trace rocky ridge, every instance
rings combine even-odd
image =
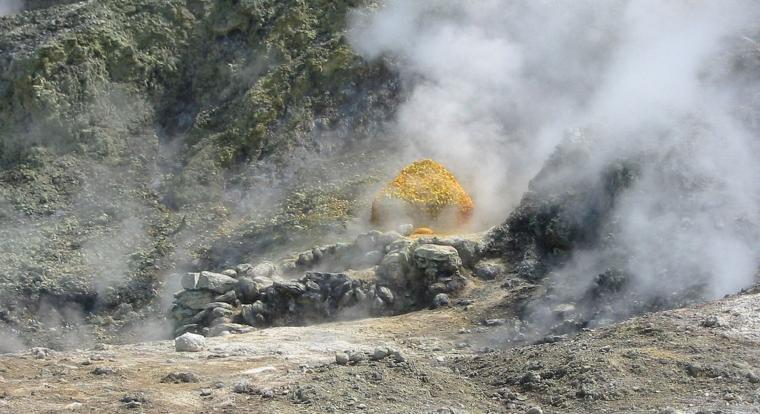
[[[175,337],[189,331],[210,336],[249,331],[250,327],[291,326],[340,319],[399,314],[428,307],[439,307],[449,303],[448,295],[456,295],[476,273],[482,253],[481,235],[466,237],[447,237],[443,236],[409,237],[396,232],[371,231],[360,235],[351,243],[340,243],[317,247],[286,258],[277,263],[265,261],[256,264],[244,263],[217,273],[208,271],[192,272],[179,276],[183,289],[175,294],[171,312],[176,326]]]

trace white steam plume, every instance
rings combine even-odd
[[[406,145],[408,159],[433,157],[454,171],[476,200],[479,228],[504,219],[505,211],[516,204],[527,185],[562,136],[562,131],[586,105],[599,80],[598,75],[607,63],[619,21],[620,3],[610,3],[602,7],[592,2],[575,2],[557,6],[556,2],[514,2],[492,1],[466,2],[445,1],[439,2],[392,1],[376,12],[356,12],[351,34],[352,44],[358,52],[371,59],[385,54],[391,58],[404,79],[413,88],[409,100],[399,108],[397,134]]]
[[[410,97],[399,109],[396,128],[407,158],[434,157],[450,167],[474,193],[482,225],[500,222],[526,189],[527,184],[568,131],[580,130],[593,131],[592,160],[553,179],[558,183],[570,182],[582,174],[596,174],[616,159],[644,159],[637,181],[615,206],[616,243],[628,258],[625,269],[637,277],[633,284],[641,290],[659,293],[676,285],[707,284],[710,296],[724,295],[752,282],[756,270],[760,245],[760,177],[756,127],[760,105],[760,82],[734,64],[741,53],[756,54],[749,62],[757,61],[757,47],[749,40],[759,32],[760,4],[750,1],[521,1],[390,1],[355,13],[350,33],[354,48],[369,60],[384,56],[397,68],[410,90]],[[576,266],[564,270],[590,282],[605,262],[606,252],[578,252]]]
[[[19,12],[23,10],[24,4],[23,0],[0,0],[0,17],[14,14]]]

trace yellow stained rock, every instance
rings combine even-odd
[[[429,159],[414,162],[403,169],[395,179],[382,188],[374,200],[372,206],[372,222],[377,225],[392,224],[406,220],[412,220],[412,224],[417,227],[429,227],[438,230],[448,230],[460,227],[467,222],[471,215],[475,204],[453,175],[442,165]]]

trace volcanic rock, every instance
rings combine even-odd
[[[212,291],[221,294],[223,294],[235,288],[238,283],[238,280],[222,274],[205,271],[201,272],[196,285],[197,289],[203,289]]]
[[[347,353],[343,352],[336,352],[335,357],[336,363],[339,365],[347,365],[349,361],[349,357]]]
[[[389,355],[389,351],[387,348],[383,347],[376,347],[373,352],[371,356],[372,361],[373,360],[379,360],[383,359]]]
[[[436,295],[435,296],[432,301],[432,307],[434,308],[438,308],[449,305],[449,298],[447,294],[444,293],[440,293]]]
[[[199,291],[185,290],[175,295],[175,303],[186,308],[199,310],[205,308],[209,303],[213,301],[216,296],[213,292],[205,291]]]
[[[474,265],[474,274],[479,278],[485,280],[492,280],[499,276],[503,274],[505,270],[503,265],[497,262],[489,260],[483,260]]]
[[[457,272],[462,264],[460,257],[456,249],[450,246],[445,246],[430,244],[425,244],[418,247],[414,250],[414,259],[417,267],[424,270],[426,274],[435,275],[444,272],[452,273]]]
[[[191,372],[172,372],[161,379],[160,383],[172,383],[176,384],[183,383],[196,383],[200,382],[199,377],[195,374]]]
[[[394,300],[394,296],[392,292],[389,288],[385,287],[377,287],[377,296],[386,303],[389,304],[393,304]]]
[[[190,333],[185,333],[175,339],[175,350],[178,352],[198,352],[203,350],[206,346],[206,342],[205,338],[201,335]]]
[[[402,249],[390,251],[381,261],[377,270],[377,276],[380,281],[393,287],[404,287],[407,282],[407,275],[409,272],[410,267],[409,252]]]
[[[181,285],[183,289],[188,290],[196,290],[197,286],[200,275],[199,273],[187,273],[181,277]]]

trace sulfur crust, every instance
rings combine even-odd
[[[461,222],[465,221],[471,214],[474,208],[474,204],[471,198],[465,191],[453,175],[447,169],[437,162],[430,159],[424,159],[413,163],[401,170],[398,176],[381,190],[375,199],[373,207],[384,200],[401,200],[417,209],[424,211],[432,218],[436,218],[447,207],[456,207]]]

